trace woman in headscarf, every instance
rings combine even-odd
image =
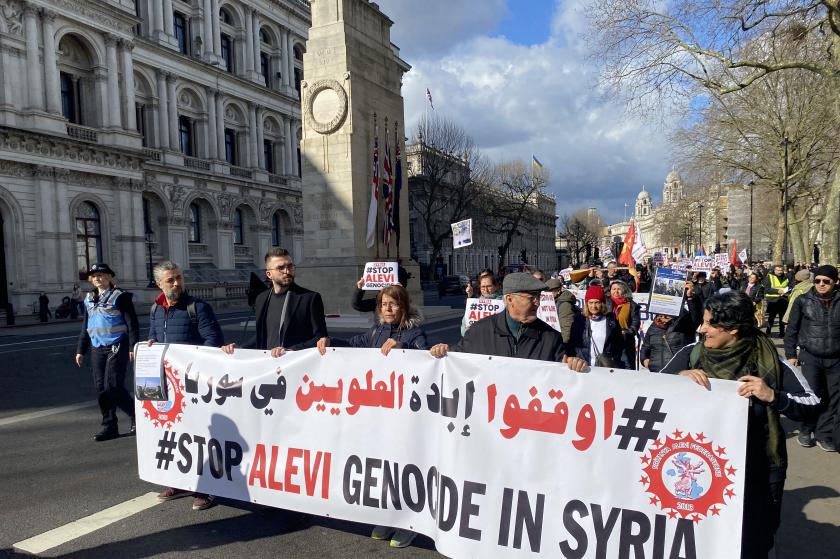
[[[400,285],[391,285],[378,292],[376,303],[377,324],[364,333],[354,336],[348,340],[328,337],[321,338],[316,345],[321,355],[325,355],[327,346],[365,348],[379,348],[383,354],[387,355],[391,349],[415,349],[424,350],[429,349],[424,331],[420,328],[421,318],[416,310],[412,308],[407,290]],[[390,540],[390,547],[404,548],[409,546],[417,534],[412,531],[381,526],[376,526],[373,530],[371,537],[378,540]]]
[[[624,368],[623,357],[623,337],[618,323],[614,315],[607,312],[606,307],[606,297],[603,288],[599,285],[591,285],[586,291],[584,299],[585,303],[583,313],[576,317],[572,330],[572,344],[574,348],[575,355],[585,360],[589,365],[619,368]]]
[[[623,344],[624,354],[623,360],[627,368],[636,370],[636,337],[641,325],[640,306],[633,301],[632,291],[628,285],[622,281],[611,281],[609,289],[609,299],[606,304],[608,312],[613,314],[616,318],[624,340]]]
[[[747,430],[747,447],[741,557],[766,559],[780,522],[781,503],[787,464],[785,432],[780,421],[780,412],[796,421],[811,417],[819,402],[804,377],[782,361],[772,341],[756,327],[752,302],[746,294],[732,291],[712,296],[706,301],[700,341],[681,349],[660,372],[685,376],[700,385],[710,389],[709,378],[739,381],[738,394],[751,400]]]

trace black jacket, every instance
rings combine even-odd
[[[689,307],[681,310],[680,315],[671,321],[665,329],[656,326],[655,322],[651,323],[646,332],[640,352],[640,362],[650,358],[648,369],[653,372],[661,370],[673,357],[678,351],[687,345],[694,343],[696,339],[696,331],[703,319],[703,303],[701,298],[696,296],[686,301]]]
[[[764,298],[765,290],[764,286],[759,282],[753,288],[749,296],[754,305],[761,302]],[[749,285],[747,282],[739,291],[746,293],[747,288]]]
[[[157,298],[150,312],[149,338],[163,343],[173,343],[199,345],[214,347],[220,347],[225,344],[222,330],[211,307],[207,302],[193,297],[185,291],[175,304],[166,309],[164,305],[165,299],[162,295]],[[189,310],[192,303],[195,313],[195,320],[191,316]]]
[[[630,323],[628,327],[629,332],[627,334],[628,337],[632,338],[638,333],[641,326],[640,309],[640,305],[631,298],[629,299],[630,307]],[[607,312],[611,314],[613,313],[614,305],[612,299],[608,297],[606,303]]]
[[[814,288],[796,298],[793,302],[784,341],[785,352],[786,358],[796,358],[798,346],[814,356],[822,358],[840,358],[840,290],[835,290],[828,306],[823,305]]]
[[[322,299],[319,293],[303,288],[294,283],[286,293],[289,298],[286,319],[282,329],[283,348],[297,350],[314,347],[318,339],[328,336]],[[270,289],[258,294],[255,303],[256,327],[256,337],[248,347],[253,347],[257,349],[273,349],[267,347],[266,316],[269,305],[267,303],[274,290]]]
[[[400,343],[400,348],[405,349],[425,350],[429,348],[425,333],[420,327],[421,320],[415,312],[407,320],[404,328],[394,327],[386,323],[379,323],[368,330],[349,339],[331,338],[330,345],[337,347],[372,348],[379,348],[389,339],[393,339]]]
[[[453,347],[451,351],[498,356],[561,362],[564,354],[564,346],[561,335],[546,323],[538,319],[522,327],[518,341],[514,337],[507,325],[506,320],[507,310],[497,314],[479,320],[470,327],[457,345]]]
[[[375,312],[376,308],[376,297],[364,299],[365,291],[361,289],[356,288],[351,299],[351,305],[353,309],[360,313]]]

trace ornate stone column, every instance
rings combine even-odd
[[[119,92],[119,72],[117,56],[117,37],[109,34],[105,36],[106,50],[106,60],[108,76],[107,86],[108,96],[109,127],[116,128],[122,126]]]
[[[253,33],[250,38],[253,51],[254,63],[254,69],[257,75],[261,75],[260,50],[260,27],[258,14],[256,10],[253,10],[251,14],[253,24],[252,22]]]
[[[295,175],[294,171],[295,167],[294,163],[292,147],[293,143],[291,123],[291,116],[287,115],[284,119],[284,131],[286,139],[285,146],[286,156],[285,173],[288,175]]]
[[[245,69],[248,74],[254,71],[253,42],[253,35],[254,31],[253,26],[253,11],[251,7],[245,5],[245,40],[243,45],[245,62]]]
[[[167,85],[166,81],[168,73],[159,69],[156,72],[157,81],[158,103],[158,147],[164,149],[169,149],[170,145],[169,141],[170,137],[169,132],[169,109]]]
[[[293,62],[293,51],[290,46],[291,45],[290,36],[291,35],[290,30],[284,29],[282,33],[281,45],[283,65],[282,66],[282,82],[284,87],[289,88],[293,86],[293,78],[292,74]]]
[[[216,100],[216,91],[211,88],[206,88],[208,114],[207,125],[207,155],[208,159],[215,159],[218,154],[218,147],[217,143],[218,139],[217,126],[218,124]]]
[[[164,33],[164,26],[163,5],[160,0],[151,0],[152,12],[152,36],[158,37]]]
[[[263,118],[264,108],[258,105],[255,108],[256,127],[257,137],[257,164],[260,169],[265,169],[264,138]]]
[[[37,8],[27,3],[23,9],[26,53],[26,71],[28,88],[27,108],[31,109],[40,110],[44,110],[44,99],[41,68],[40,65],[40,50],[38,42],[38,17]]]
[[[203,24],[203,37],[204,57],[208,60],[214,58],[214,52],[213,48],[214,44],[213,35],[213,17],[212,0],[203,0],[203,9],[204,13]],[[216,18],[219,16],[216,13]]]
[[[258,145],[257,124],[256,111],[257,113],[257,105],[253,103],[249,103],[248,117],[249,119],[249,142],[250,146],[249,167],[259,167],[259,157],[258,155],[260,150]]]
[[[123,79],[122,85],[123,103],[126,108],[125,117],[125,129],[133,132],[137,131],[136,115],[135,86],[133,71],[133,61],[132,52],[135,44],[132,41],[120,39],[120,48],[122,57]]]
[[[226,159],[224,130],[225,132],[224,113],[224,100],[221,92],[216,92],[216,109],[217,123],[216,127],[217,137],[217,158],[223,161]]]
[[[54,114],[61,114],[61,105],[59,79],[59,71],[57,66],[55,36],[54,22],[56,15],[54,12],[44,9],[42,12],[42,24],[44,48],[44,66],[46,89],[46,101],[47,111]]]
[[[173,17],[174,15],[172,7],[172,0],[162,0],[163,4],[163,20],[164,30],[167,36],[174,36],[174,21]]]
[[[212,23],[213,33],[212,37],[213,51],[217,56],[221,56],[221,36],[219,10],[219,0],[211,0],[212,14]]]
[[[169,106],[169,125],[170,145],[173,150],[180,150],[179,133],[179,121],[178,108],[176,94],[176,75],[169,73],[167,76],[168,102]]]

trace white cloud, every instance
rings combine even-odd
[[[622,103],[603,97],[597,83],[597,69],[589,65],[582,37],[586,24],[581,10],[582,0],[559,2],[552,24],[552,35],[545,43],[526,47],[491,35],[495,22],[506,13],[503,1],[398,2],[382,0],[379,5],[395,22],[392,39],[401,49],[402,57],[414,67],[405,77],[403,91],[409,135],[423,112],[428,109],[425,93],[427,87],[432,91],[436,110],[466,128],[486,154],[497,161],[514,157],[528,160],[533,152],[550,171],[559,215],[593,205],[610,221],[623,218],[625,202],[632,203],[643,184],[656,196],[670,167],[667,133],[640,119],[625,118]],[[447,15],[429,29],[425,25],[434,13]],[[428,30],[439,48],[431,49],[423,38]],[[447,7],[443,12],[429,7],[432,3]]]

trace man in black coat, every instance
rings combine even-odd
[[[834,452],[840,442],[834,438],[834,423],[840,413],[840,292],[837,288],[838,272],[834,266],[824,265],[814,269],[814,287],[793,301],[784,340],[785,357],[794,366],[801,366],[803,374],[810,385],[823,400],[819,417],[816,421],[807,421],[802,424],[798,438],[799,445],[812,448],[816,443],[823,451]]]
[[[266,276],[272,281],[272,289],[263,292],[257,296],[255,303],[256,325],[256,338],[245,346],[257,349],[270,349],[272,357],[278,357],[284,354],[286,350],[297,350],[314,347],[319,339],[328,336],[322,299],[319,293],[305,289],[294,283],[295,266],[289,252],[283,248],[273,247],[265,254]],[[227,353],[233,353],[236,343],[221,347]]]
[[[588,369],[585,360],[575,357],[566,357],[562,337],[557,331],[536,316],[540,301],[540,292],[546,289],[546,285],[528,273],[513,273],[506,276],[503,283],[503,296],[505,303],[505,311],[482,319],[472,325],[452,351],[498,356],[564,362],[573,370],[582,371]],[[444,357],[450,349],[448,344],[437,344],[430,349],[434,357]]]

